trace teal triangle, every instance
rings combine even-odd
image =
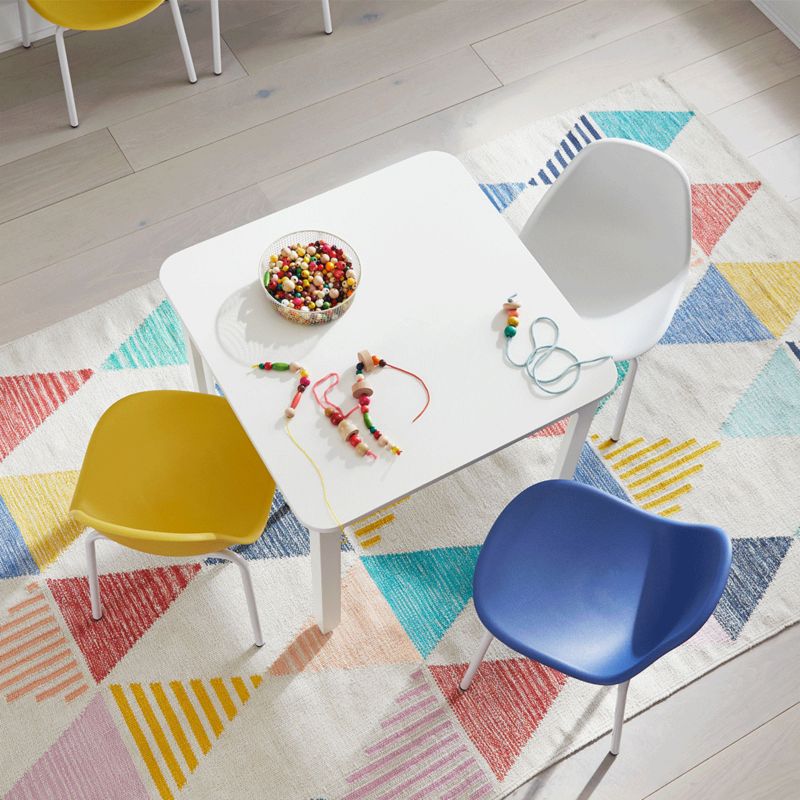
[[[607,402],[619,388],[622,384],[628,371],[630,362],[626,360],[615,362],[617,372],[617,379],[614,388],[601,400],[596,413],[597,415]]]
[[[722,426],[722,434],[732,437],[800,436],[800,372],[794,360],[781,345],[740,399]]]
[[[733,639],[736,639],[758,605],[786,555],[793,541],[792,537],[765,537],[761,538],[740,538],[732,540],[732,560],[729,578],[722,596],[714,614],[717,620]]]
[[[176,314],[169,301],[164,300],[139,326],[129,338],[101,364],[103,370],[115,370],[179,365],[187,362],[184,340],[180,324]]]
[[[591,111],[591,116],[600,127],[607,137],[620,138],[637,141],[661,150],[666,150],[694,115],[692,111],[662,111],[621,110],[617,111]]]
[[[502,213],[529,185],[524,182],[511,183],[479,184],[480,188],[498,211]]]
[[[756,317],[712,263],[703,277],[679,306],[668,329],[662,338],[661,344],[704,344],[761,341],[773,339],[772,334]]]
[[[363,563],[410,638],[424,658],[429,655],[472,597],[472,585],[474,569],[480,546],[465,546],[371,556],[362,556]]]

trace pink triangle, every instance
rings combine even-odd
[[[691,188],[692,206],[692,228],[694,240],[708,256],[723,235],[761,185],[758,181],[746,183],[722,184],[693,184]]]
[[[530,438],[551,437],[563,435],[566,431],[569,420],[568,416],[543,428],[532,434]]]
[[[467,664],[428,666],[439,686],[469,737],[484,757],[499,780],[504,778],[558,695],[566,680],[564,674],[526,658],[516,658],[507,660],[484,661],[467,692],[460,692],[458,685],[466,670]]]
[[[84,800],[108,800],[111,796],[133,800],[147,800],[148,795],[126,748],[101,696],[98,694],[52,745],[20,779],[5,796],[5,800],[41,800],[45,798],[80,798]]]
[[[83,653],[90,671],[97,682],[102,681],[141,637],[166,611],[201,568],[198,563],[102,575],[99,579],[104,613],[101,620],[95,621],[91,618],[87,578],[48,579],[47,583],[76,642]]]
[[[16,446],[28,436],[54,411],[82,386],[93,374],[91,369],[84,370],[9,376],[0,376],[0,461],[4,459]]]

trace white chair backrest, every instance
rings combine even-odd
[[[584,317],[601,317],[618,312],[655,293],[666,285],[687,275],[691,248],[691,194],[688,176],[674,159],[649,146],[621,139],[602,139],[588,146],[577,156],[534,210],[520,235],[523,242],[577,311]]]

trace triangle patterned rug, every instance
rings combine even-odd
[[[564,426],[562,422],[357,524],[344,546],[343,620],[333,634],[322,636],[309,619],[309,537],[278,494],[262,538],[242,552],[251,564],[267,642],[259,652],[252,646],[236,567],[204,561],[170,562],[100,544],[106,616],[91,623],[81,533],[66,513],[91,428],[105,408],[127,393],[156,388],[189,388],[181,329],[158,284],[154,283],[0,349],[0,720],[3,738],[0,796],[10,799],[157,798],[499,798],[543,768],[610,730],[613,700],[610,689],[586,685],[494,645],[468,695],[455,690],[480,635],[471,600],[471,574],[482,542],[496,515],[520,489],[548,476]],[[800,462],[800,220],[705,120],[662,80],[620,89],[594,103],[515,132],[462,156],[487,198],[516,230],[582,147],[605,136],[632,138],[668,152],[685,166],[692,182],[694,256],[686,294],[663,341],[642,360],[623,441],[607,441],[617,401],[613,394],[599,411],[579,464],[577,478],[663,516],[719,524],[734,538],[732,574],[716,612],[696,637],[632,681],[627,713],[635,714],[800,618],[800,496],[788,485]]]

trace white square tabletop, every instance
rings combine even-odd
[[[296,361],[309,371],[312,382],[331,372],[341,373],[341,382],[330,398],[348,410],[355,402],[350,394],[358,351],[364,349],[424,377],[431,392],[430,408],[414,425],[411,421],[424,404],[424,393],[415,381],[387,368],[367,377],[373,389],[371,418],[403,451],[400,457],[374,446],[378,462],[358,457],[323,414],[308,388],[291,423],[294,435],[321,468],[335,513],[345,525],[464,467],[601,398],[614,387],[617,373],[611,360],[583,370],[575,387],[561,397],[543,395],[522,372],[503,362],[504,300],[515,291],[521,305],[519,334],[512,343],[512,355],[521,360],[531,351],[526,328],[534,316],[549,315],[560,325],[560,343],[585,359],[605,354],[570,305],[455,157],[429,151],[176,253],[161,266],[160,281],[189,334],[296,516],[308,527],[321,532],[337,530],[311,466],[284,431],[284,412],[297,386],[297,374],[252,370],[252,363],[267,361]],[[258,280],[259,259],[271,243],[289,232],[306,229],[333,232],[351,245],[360,258],[363,273],[351,307],[337,322],[310,326],[294,324],[277,315]],[[365,441],[372,442],[357,412],[353,417]]]

